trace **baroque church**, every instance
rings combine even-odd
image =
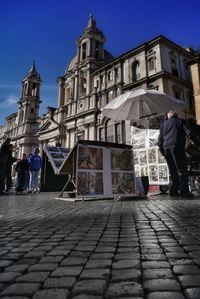
[[[193,52],[178,45],[163,36],[159,36],[115,58],[104,48],[105,37],[102,31],[98,29],[95,19],[90,15],[87,27],[77,41],[77,52],[68,65],[64,74],[58,77],[58,107],[48,107],[47,113],[41,117],[39,116],[41,79],[34,63],[22,82],[22,89],[17,112],[7,117],[5,126],[0,128],[0,143],[7,137],[11,138],[14,145],[17,157],[21,157],[23,151],[28,154],[38,145],[41,149],[47,145],[60,145],[71,149],[79,139],[104,141],[132,144],[131,121],[125,121],[115,122],[102,116],[102,108],[114,98],[127,91],[140,87],[147,89],[155,89],[186,101],[186,113],[191,114],[195,113],[192,84],[189,63],[194,57]]]

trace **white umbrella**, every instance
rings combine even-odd
[[[140,88],[127,92],[119,96],[114,99],[103,108],[103,115],[111,119],[116,121],[125,120],[136,120],[156,114],[164,113],[173,110],[180,111],[185,107],[185,103],[181,100],[179,100],[164,93],[162,93],[156,90],[145,90]]]

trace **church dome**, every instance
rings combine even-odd
[[[70,71],[75,68],[78,61],[78,57],[77,56],[78,55],[74,56],[72,60],[70,62],[66,69],[65,74],[69,71]]]
[[[66,75],[67,73],[67,72],[71,71],[76,67],[78,60],[78,56],[76,56],[78,55],[74,56],[66,68],[65,73]],[[107,63],[114,59],[113,55],[109,52],[106,50],[104,50],[104,57],[105,63]]]

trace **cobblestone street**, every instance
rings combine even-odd
[[[81,299],[123,298],[152,299],[200,299],[200,198],[196,197],[191,200],[176,199],[170,200],[169,195],[151,195],[148,199],[119,201],[109,200],[74,202],[53,199],[58,194],[49,193],[36,195],[0,196],[0,298],[25,299],[29,298],[38,299],[62,299],[66,298]]]

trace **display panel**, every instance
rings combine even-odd
[[[135,192],[134,177],[133,173],[132,173],[113,172],[112,173],[112,190],[113,194],[128,194],[133,193]]]
[[[45,152],[47,156],[49,161],[51,164],[53,168],[55,173],[57,173],[59,170],[61,165],[68,155],[70,151],[70,149],[69,148],[61,147],[51,146],[47,145],[44,149]]]
[[[111,169],[114,170],[133,170],[133,162],[132,151],[124,149],[111,149]]]
[[[151,129],[142,129],[134,127],[132,129],[132,140],[134,156],[134,162],[135,172],[136,176],[149,176],[149,183],[152,185],[169,184],[169,173],[166,161],[163,155],[161,154],[157,145],[158,140],[159,130]],[[154,121],[158,128],[158,125],[161,119],[159,119]],[[145,142],[141,142],[141,140],[145,140]]]
[[[103,149],[101,148],[85,146],[81,146],[83,147],[79,147],[78,164],[78,168],[81,169],[91,169],[102,170],[103,168]]]
[[[102,195],[104,194],[103,183],[103,173],[91,172],[78,172],[77,181],[77,195],[83,195],[81,196],[88,195]]]

